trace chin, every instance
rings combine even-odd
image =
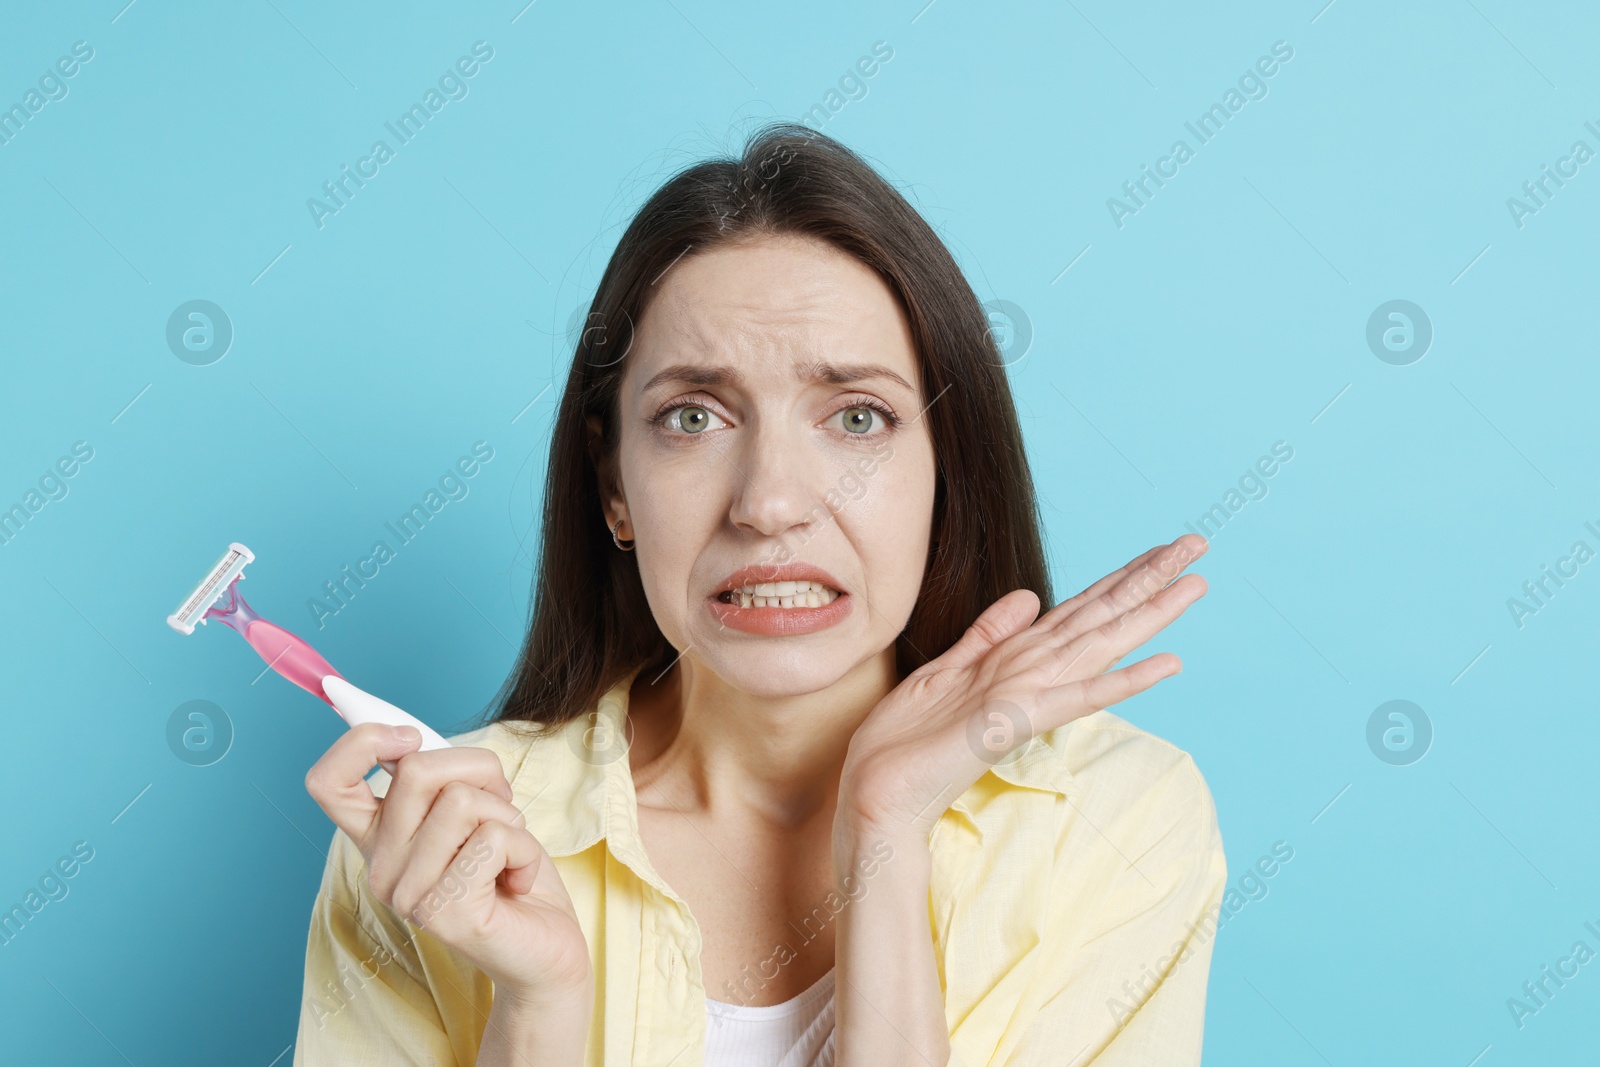
[[[807,695],[827,688],[845,676],[859,661],[857,652],[838,640],[809,640],[793,638],[753,639],[737,634],[732,641],[723,634],[721,640],[696,646],[699,662],[728,685],[755,696],[773,699]]]

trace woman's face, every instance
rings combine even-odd
[[[660,279],[627,355],[619,402],[622,419],[616,484],[606,499],[608,526],[625,517],[622,536],[634,538],[642,581],[655,621],[674,647],[738,689],[767,697],[815,692],[891,646],[909,618],[920,588],[931,535],[936,458],[922,413],[926,403],[910,329],[890,288],[866,265],[818,240],[785,234],[717,248],[677,260]],[[726,593],[736,572],[752,564],[763,571],[737,583],[748,593],[793,565],[819,567],[830,590],[817,596],[818,608],[767,606]]]

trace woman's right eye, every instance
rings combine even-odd
[[[718,425],[727,425],[716,415],[704,406],[696,404],[684,404],[672,408],[663,413],[661,421],[672,431],[671,435],[686,436],[696,435],[709,428],[717,428],[710,420],[715,420]]]

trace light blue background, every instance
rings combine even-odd
[[[1485,0],[1198,5],[809,4],[781,11],[712,2],[323,5],[293,0],[9,5],[0,37],[0,104],[10,106],[78,39],[96,54],[0,153],[0,307],[4,308],[0,505],[10,507],[79,439],[95,456],[0,554],[0,665],[6,681],[0,905],[10,907],[79,839],[96,855],[0,955],[6,1056],[17,1062],[287,1064],[297,1018],[306,921],[332,826],[303,791],[302,776],[341,724],[216,626],[181,639],[162,620],[231,539],[258,553],[244,590],[262,613],[306,635],[344,673],[450,732],[476,714],[506,674],[527,615],[548,429],[569,356],[568,319],[588,298],[631,211],[679,165],[736,148],[750,124],[805,114],[878,39],[895,55],[825,126],[897,182],[952,247],[980,296],[1024,308],[1035,338],[1012,366],[1062,597],[1195,520],[1281,439],[1295,455],[1212,541],[1208,596],[1153,645],[1184,656],[1184,674],[1116,710],[1194,754],[1217,799],[1233,881],[1281,839],[1295,854],[1221,933],[1210,980],[1205,1059],[1214,1064],[1543,1064],[1595,1057],[1600,963],[1590,963],[1519,1030],[1505,1002],[1600,922],[1593,653],[1600,566],[1591,562],[1519,630],[1506,601],[1600,525],[1594,410],[1600,161],[1589,164],[1519,229],[1505,203],[1600,121],[1594,7]],[[303,605],[481,439],[496,451],[469,488],[320,631]],[[454,100],[321,230],[304,204],[479,39],[495,54]],[[1105,204],[1280,39],[1295,56],[1120,230]],[[166,348],[166,318],[191,298],[225,307],[236,337],[220,363],[191,367]],[[1391,298],[1421,304],[1436,332],[1425,359],[1392,367],[1366,347],[1367,316]],[[224,760],[197,769],[168,751],[167,718],[194,698],[223,707],[237,732]],[[1421,762],[1391,767],[1367,748],[1367,717],[1387,699],[1416,701],[1436,732]]]

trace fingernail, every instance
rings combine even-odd
[[[420,732],[414,727],[406,725],[392,727],[392,731],[393,735],[396,740],[408,743],[413,741],[420,740]]]

